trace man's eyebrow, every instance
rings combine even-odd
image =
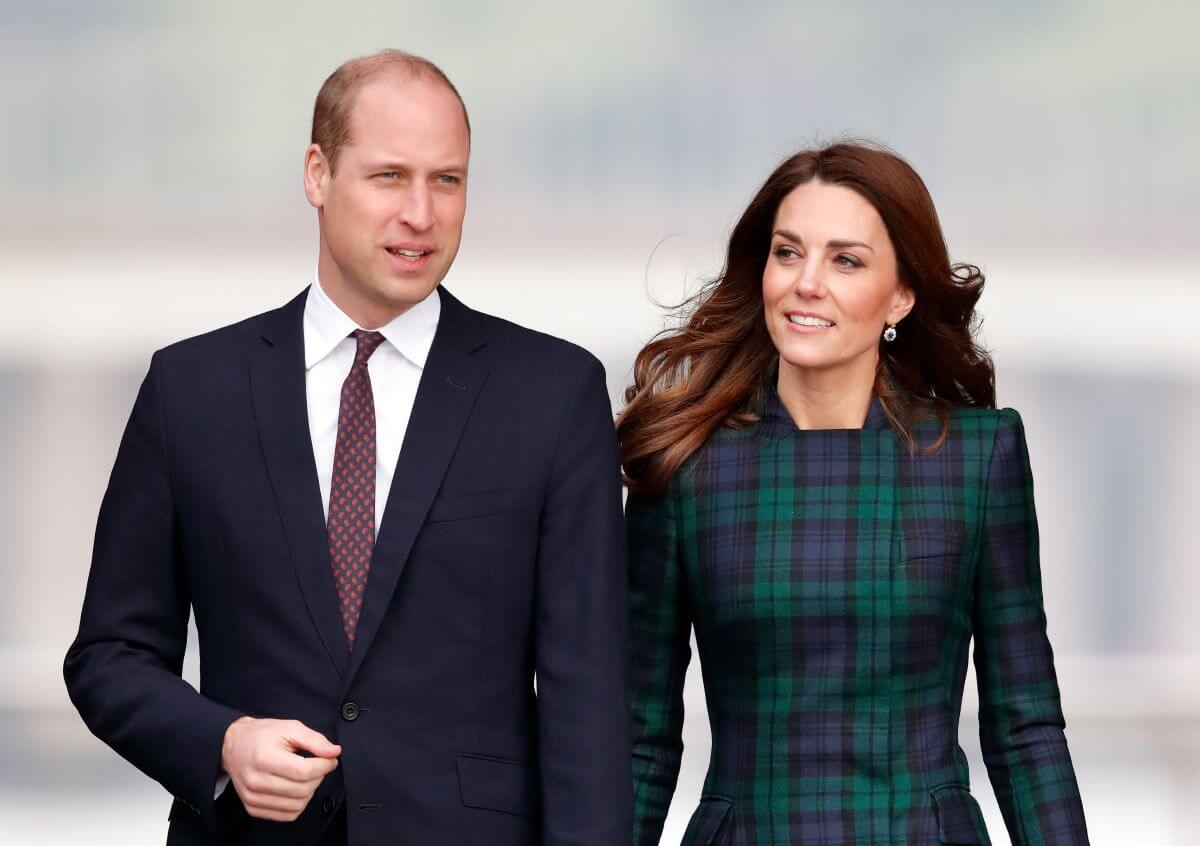
[[[412,171],[411,165],[394,161],[383,160],[367,163],[367,170],[373,172],[399,171],[407,173]],[[431,168],[429,172],[444,173],[448,172],[459,173],[467,173],[467,164],[460,162],[450,162]]]
[[[383,159],[368,161],[366,165],[367,169],[374,171],[403,170],[407,170],[408,166],[399,162]]]

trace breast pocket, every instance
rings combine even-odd
[[[521,509],[526,504],[519,487],[509,487],[493,490],[464,493],[448,493],[438,496],[432,503],[427,519],[429,524],[486,517],[513,512]]]
[[[967,537],[959,527],[938,530],[906,531],[904,536],[906,560],[917,560],[930,558],[951,557],[961,556],[966,550],[968,543]]]
[[[968,553],[969,540],[960,530],[931,533],[905,534],[905,550],[903,568],[900,574],[917,597],[926,597],[936,603],[960,600],[964,589],[969,589],[972,576],[971,557]]]

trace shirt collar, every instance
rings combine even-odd
[[[325,292],[317,277],[310,288],[305,306],[304,320],[305,369],[309,369],[328,355],[359,326],[334,303]],[[436,287],[426,298],[408,309],[378,330],[391,345],[417,367],[423,369],[433,342],[441,311],[440,297]]]

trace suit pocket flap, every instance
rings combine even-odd
[[[461,494],[447,494],[439,496],[433,500],[426,522],[431,523],[465,519],[509,512],[522,508],[521,489],[516,486],[495,490]]]
[[[494,757],[465,754],[456,756],[462,802],[464,806],[484,809],[530,817],[538,817],[540,804],[536,768],[521,763]]]
[[[939,838],[943,844],[962,844],[966,846],[991,846],[981,810],[967,788],[956,785],[948,785],[931,790],[939,829]]]
[[[728,822],[733,806],[732,801],[724,797],[707,796],[701,798],[699,806],[692,816],[682,842],[691,846],[720,846],[728,840]]]

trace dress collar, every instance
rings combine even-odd
[[[780,399],[775,388],[772,384],[764,389],[765,395],[759,424],[764,430],[776,435],[784,435],[795,432],[842,431],[858,431],[853,429],[802,430],[798,428]],[[890,424],[882,408],[879,398],[873,394],[862,430],[881,430],[889,428]]]

